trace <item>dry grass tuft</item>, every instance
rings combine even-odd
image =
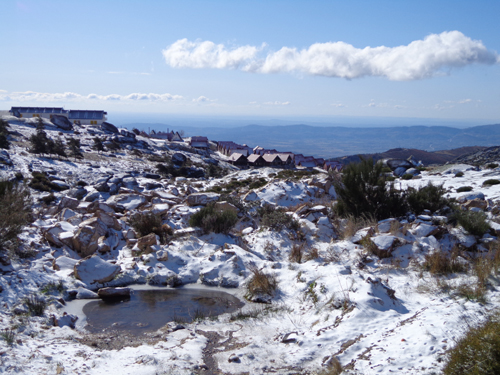
[[[352,215],[348,215],[343,221],[340,226],[341,237],[344,239],[349,239],[360,229],[368,227],[372,227],[376,226],[377,222],[375,218],[367,216],[363,217],[359,217],[357,218]]]
[[[302,262],[304,258],[305,246],[305,242],[300,242],[302,243],[295,244],[293,245],[289,255],[289,261],[297,263],[302,263]]]
[[[434,275],[448,275],[448,274],[464,272],[466,271],[466,267],[459,261],[460,250],[458,248],[454,248],[450,254],[447,254],[441,251],[435,251],[431,254],[425,255],[425,260],[423,266],[424,270],[428,271]]]
[[[248,292],[247,295],[251,297],[259,295],[263,295],[274,296],[278,286],[278,283],[275,275],[266,273],[261,270],[255,268],[250,270],[253,274],[247,285]]]

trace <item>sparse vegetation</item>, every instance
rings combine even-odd
[[[236,223],[238,219],[237,213],[230,209],[217,209],[214,202],[210,203],[199,211],[192,215],[189,221],[190,226],[195,227],[200,227],[206,233],[214,232],[217,233],[223,233],[227,234]]]
[[[466,192],[472,191],[474,189],[470,186],[463,186],[456,189],[456,191],[457,193]]]
[[[488,186],[500,184],[500,180],[496,179],[487,179],[489,180],[485,180],[482,185],[484,186]]]
[[[266,273],[259,269],[255,268],[251,270],[252,275],[247,285],[247,291],[246,298],[250,298],[254,296],[261,295],[274,296],[278,286],[278,282],[274,274]]]
[[[50,181],[45,173],[41,172],[32,172],[32,177],[33,177],[30,183],[29,182],[29,187],[30,187],[36,190],[48,192],[56,191],[60,191],[65,190],[58,185]]]
[[[273,206],[265,203],[262,207],[258,208],[257,212],[261,218],[261,225],[268,228],[279,231],[284,228],[287,228],[294,231],[298,231],[300,228],[299,222],[295,219],[282,208],[280,207],[277,208]]]
[[[453,217],[468,233],[478,236],[482,236],[490,230],[490,226],[487,221],[487,216],[484,212],[480,211],[462,210],[459,208],[455,208],[454,212]]]
[[[457,172],[454,176],[454,177],[459,178],[464,176],[464,172],[460,171],[461,172]]]
[[[497,311],[483,323],[469,328],[465,335],[456,343],[455,347],[448,352],[445,366],[443,370],[443,375],[460,375],[464,374],[473,375],[494,375],[500,373],[500,316]]]
[[[413,175],[411,174],[404,174],[400,177],[404,180],[411,180],[413,177]]]
[[[24,303],[28,309],[28,311],[31,316],[43,316],[46,306],[46,301],[42,298],[36,295],[31,295],[25,299]]]
[[[305,170],[289,169],[285,169],[287,170],[282,170],[277,173],[276,178],[281,179],[285,179],[298,180],[303,178],[306,177],[312,176],[317,174],[321,172],[318,171],[313,169],[314,170]]]
[[[17,241],[17,237],[21,232],[24,226],[31,220],[32,210],[32,202],[30,193],[26,186],[20,183],[14,183],[0,179],[0,253],[7,250],[12,249]]]
[[[486,168],[490,169],[494,169],[500,166],[499,165],[498,163],[490,163],[486,165]]]
[[[169,239],[173,234],[172,228],[167,224],[163,224],[161,216],[152,212],[151,210],[146,212],[141,212],[136,214],[131,217],[129,222],[130,226],[134,229],[139,236],[145,236],[151,233],[154,233],[160,237],[160,242],[164,244],[168,243]]]
[[[1,330],[0,331],[0,338],[1,338],[6,341],[7,345],[12,347],[15,341],[16,333],[16,331],[10,328],[6,328]]]
[[[446,192],[442,185],[433,185],[430,181],[427,185],[418,189],[409,188],[406,198],[410,211],[416,214],[421,214],[426,208],[432,212],[436,212],[444,207],[450,203],[444,196]]]
[[[10,143],[8,140],[8,135],[9,133],[7,127],[8,129],[9,125],[8,122],[2,119],[0,119],[0,148],[5,149],[9,149],[10,147]]]
[[[459,258],[460,252],[458,248],[454,248],[449,254],[440,250],[437,250],[425,256],[425,260],[423,264],[424,270],[428,271],[434,275],[446,275],[454,273],[465,272],[466,268]]]
[[[225,184],[221,185],[217,185],[208,190],[214,192],[227,194],[241,188],[258,189],[266,185],[268,181],[262,177],[258,179],[247,178],[243,180],[239,180],[235,178],[231,179],[231,181]]]
[[[304,251],[305,243],[301,242],[303,243],[295,244],[293,245],[289,255],[289,260],[290,262],[301,263],[304,257]]]

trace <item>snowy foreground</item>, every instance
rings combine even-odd
[[[116,158],[90,151],[92,133],[79,129],[85,159],[76,161],[36,157],[26,152],[26,137],[34,131],[33,125],[12,122],[11,128],[17,140],[8,152],[12,165],[6,165],[0,172],[2,177],[13,178],[15,171],[31,178],[31,171],[45,171],[70,189],[55,194],[57,200],[46,208],[37,199],[46,194],[34,191],[36,219],[22,234],[23,246],[34,253],[32,258],[14,260],[0,267],[0,328],[16,332],[13,346],[0,339],[0,373],[15,374],[267,374],[316,374],[338,359],[348,374],[439,374],[447,351],[471,324],[482,321],[499,303],[498,281],[492,277],[484,303],[466,299],[440,287],[438,279],[453,285],[471,282],[471,272],[436,278],[421,268],[425,255],[437,250],[450,251],[455,244],[481,252],[486,243],[495,239],[491,234],[479,239],[469,235],[460,228],[447,228],[444,217],[422,216],[411,222],[389,220],[344,239],[340,222],[331,219],[330,208],[335,194],[326,174],[322,173],[295,181],[276,178],[277,169],[234,171],[221,179],[159,179],[154,175],[156,163],[147,160],[146,156],[180,153],[199,166],[205,166],[219,157],[161,142],[139,137],[142,142],[118,152]],[[106,286],[124,286],[147,283],[151,285],[194,284],[225,290],[246,302],[241,312],[253,316],[236,319],[228,314],[187,324],[181,329],[172,323],[131,346],[123,343],[116,348],[100,345],[120,339],[113,332],[107,337],[86,333],[82,313],[66,310],[75,303],[63,301],[73,292],[77,299],[92,297],[99,288]],[[201,234],[188,226],[188,218],[215,195],[198,194],[210,187],[248,178],[264,178],[268,184],[252,192],[243,186],[237,194],[250,208],[229,235]],[[500,185],[482,188],[482,181],[500,176],[498,170],[478,170],[461,164],[464,177],[457,177],[443,168],[440,174],[423,173],[420,179],[399,182],[403,187],[425,185],[430,181],[444,186],[456,198],[471,193],[455,193],[459,186],[472,186],[474,195],[461,201],[484,195],[490,218],[500,195]],[[176,233],[175,239],[163,246],[155,239],[146,245],[147,251],[138,251],[139,238],[126,222],[132,213],[149,210],[157,211]],[[279,232],[263,229],[252,213],[263,201],[285,207],[301,222],[300,236],[286,229]],[[255,267],[276,276],[279,288],[268,304],[245,301],[246,285]],[[49,302],[43,317],[27,317],[23,300],[34,293]],[[297,237],[302,237],[306,255],[316,248],[317,256],[299,263],[288,260]],[[368,254],[358,240],[367,233],[380,249],[392,255],[384,259]],[[82,258],[79,254],[92,251],[96,253],[75,278],[75,266]],[[46,129],[49,136],[57,136],[58,129]],[[76,185],[80,179],[88,183],[83,190]],[[142,155],[130,151],[140,146]],[[82,234],[83,226],[89,231],[88,238]]]

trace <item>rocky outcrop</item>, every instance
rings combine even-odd
[[[95,284],[102,284],[110,281],[120,272],[121,266],[107,262],[97,255],[93,255],[85,258],[79,261],[75,264],[74,269],[75,277],[90,286],[95,286]]]
[[[63,130],[72,130],[73,126],[71,122],[67,117],[53,114],[51,118],[51,122],[57,127]]]
[[[187,201],[188,205],[193,206],[206,206],[208,203],[218,201],[220,197],[220,194],[214,193],[195,193],[188,196]]]

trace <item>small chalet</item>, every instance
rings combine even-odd
[[[229,161],[230,163],[236,166],[246,166],[248,165],[248,161],[247,156],[239,153],[234,153],[230,156]]]
[[[329,170],[336,171],[341,171],[343,166],[340,162],[336,161],[325,161],[324,166],[323,164],[323,169],[327,170],[325,171],[331,171]]]
[[[189,142],[190,147],[206,149],[209,148],[208,139],[207,137],[201,136],[193,136]]]
[[[183,140],[179,132],[169,131],[171,132],[163,132],[160,131],[150,135],[152,138],[163,139],[170,141],[183,142]]]
[[[316,167],[316,163],[314,157],[310,156],[306,156],[308,157],[305,157],[297,163],[297,158],[295,161],[296,165],[303,167],[309,168],[313,168]]]
[[[257,167],[261,167],[266,165],[266,162],[262,156],[257,154],[253,154],[249,156],[248,155],[247,161],[248,159],[248,165],[250,166]]]
[[[291,153],[282,153],[278,154],[279,159],[280,158],[282,165],[287,166],[288,166],[292,165],[294,161]]]

